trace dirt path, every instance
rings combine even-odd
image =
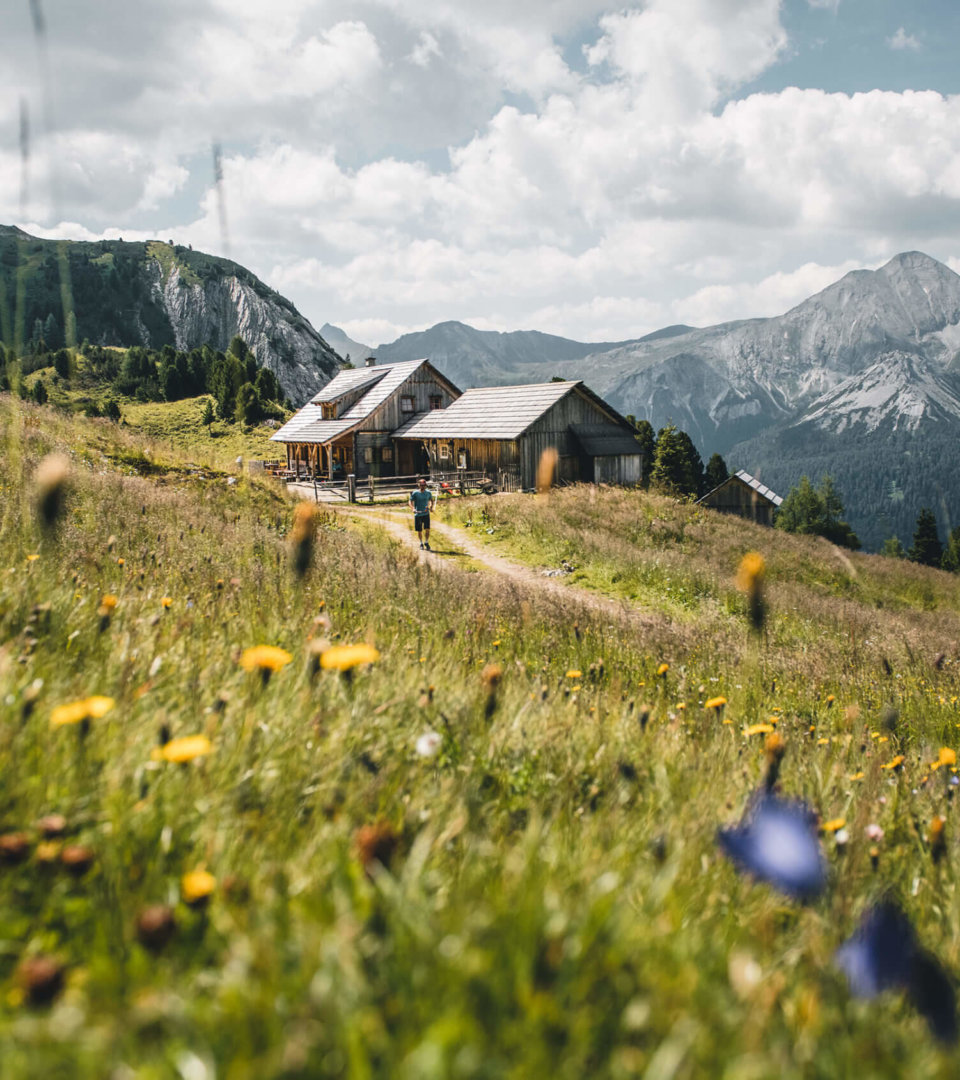
[[[598,595],[589,590],[549,577],[530,567],[492,552],[487,546],[474,540],[466,530],[438,521],[434,513],[431,524],[431,551],[420,550],[409,512],[399,511],[373,510],[342,506],[337,510],[359,520],[379,523],[391,536],[415,552],[420,562],[441,570],[458,569],[457,560],[465,555],[481,566],[524,587],[554,596],[566,602],[574,601],[590,608],[636,621],[654,623],[660,620],[645,619],[642,613],[626,602]]]

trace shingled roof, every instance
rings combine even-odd
[[[744,470],[740,469],[730,476],[722,483],[703,496],[697,502],[703,502],[716,492],[733,481],[738,480],[746,485],[771,502],[774,506],[779,507],[783,502],[783,498]]]
[[[290,443],[326,443],[345,434],[366,419],[413,375],[428,359],[419,360],[341,371],[305,406],[300,410],[271,437],[271,441]],[[370,384],[369,388],[343,415],[334,420],[323,420],[321,404],[335,401]]]
[[[401,437],[411,439],[454,438],[512,440],[517,438],[563,397],[582,384],[578,381],[564,381],[529,385],[473,388],[466,391],[445,409],[433,411],[416,423],[405,428]]]

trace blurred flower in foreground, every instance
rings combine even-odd
[[[37,497],[37,511],[41,524],[46,528],[52,528],[60,517],[64,509],[70,473],[70,462],[64,455],[52,454],[47,456],[40,462],[36,473]]]
[[[856,932],[835,954],[835,963],[846,974],[852,994],[859,997],[871,998],[888,989],[906,989],[910,1001],[926,1020],[933,1034],[943,1042],[952,1043],[957,1039],[956,997],[950,978],[935,958],[920,948],[911,921],[895,902],[887,900],[866,911]]]
[[[282,648],[266,645],[261,645],[245,649],[240,658],[240,664],[247,672],[259,672],[265,684],[271,676],[292,661],[292,655]]]
[[[181,880],[181,897],[188,906],[198,907],[206,904],[214,892],[216,885],[216,880],[207,870],[200,869],[184,874]]]
[[[558,452],[556,448],[548,447],[542,453],[540,457],[537,470],[536,489],[539,494],[548,494],[553,484],[558,460]]]
[[[198,758],[212,754],[214,747],[210,740],[204,735],[195,735],[177,738],[169,741],[154,750],[151,756],[155,759],[177,764],[186,764]]]
[[[791,897],[802,900],[814,897],[822,891],[826,882],[826,867],[816,831],[816,817],[803,802],[782,800],[771,794],[762,793],[755,796],[740,825],[718,831],[718,841],[725,854],[741,869],[770,884]]]
[[[316,505],[303,501],[297,504],[294,514],[294,521],[291,533],[291,560],[296,575],[301,578],[309,568],[313,555],[319,514]]]
[[[377,864],[388,870],[399,843],[399,836],[394,828],[387,822],[378,822],[362,826],[357,831],[354,838],[357,855],[369,877]]]
[[[435,731],[429,730],[420,735],[416,741],[415,747],[418,755],[425,758],[433,758],[439,751],[442,745],[443,739],[441,735]]]
[[[736,579],[737,588],[748,595],[748,615],[752,628],[759,633],[763,628],[766,616],[766,610],[763,592],[766,566],[762,555],[756,552],[748,552],[740,562]]]
[[[91,719],[99,719],[112,709],[114,705],[114,699],[105,696],[95,695],[90,697],[54,708],[51,714],[50,722],[52,727],[58,727],[75,724]]]
[[[374,663],[380,659],[380,653],[375,647],[364,643],[360,644],[333,646],[325,650],[320,656],[320,667],[326,670],[335,670],[347,675],[356,667],[363,665]]]
[[[64,967],[51,956],[40,955],[24,960],[19,966],[16,973],[17,982],[28,1003],[33,1006],[49,1005],[57,996],[64,986]]]

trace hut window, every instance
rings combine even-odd
[[[383,447],[381,450],[381,459],[383,463],[392,462],[393,458],[393,447]]]
[[[458,468],[462,470],[466,470],[468,466],[467,463],[467,450],[460,450],[458,456]]]
[[[439,458],[442,460],[449,460],[451,456],[451,451],[449,443],[441,442],[439,445]]]
[[[370,464],[374,462],[374,449],[371,447],[365,447],[364,450],[364,459],[365,463]]]
[[[413,413],[415,410],[415,401],[413,395],[401,395],[400,401],[401,413]]]
[[[325,403],[327,402],[321,404],[322,418],[326,420],[331,419],[336,419],[336,407],[335,403]]]
[[[438,394],[433,394],[429,396],[429,404],[430,410],[438,410],[442,408],[442,396]]]

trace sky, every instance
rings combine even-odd
[[[922,250],[960,271],[960,8],[956,0],[652,0],[616,5],[594,0],[167,0],[0,0],[5,57],[0,69],[0,221],[45,237],[167,239],[238,260],[291,300],[317,328],[328,321],[370,346],[451,318],[490,330],[535,329],[585,341],[623,341],[674,323],[702,326],[732,319],[780,314],[856,267],[877,267],[902,250]],[[226,230],[218,211],[212,145],[220,145]],[[24,119],[30,155],[21,154]]]

